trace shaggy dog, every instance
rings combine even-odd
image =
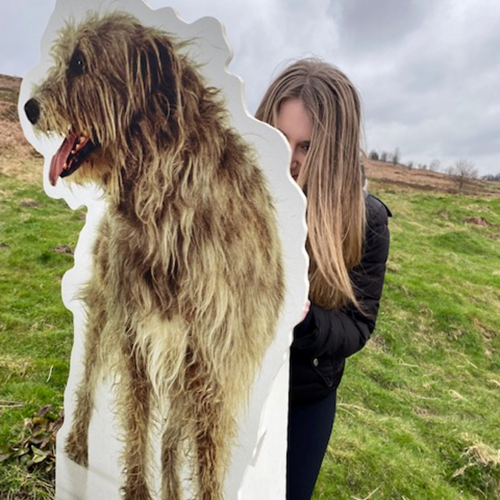
[[[179,50],[181,45],[163,32],[143,25],[127,14],[114,14],[103,17],[92,16],[79,26],[66,25],[52,50],[55,63],[24,108],[38,133],[65,136],[50,165],[50,181],[54,186],[60,176],[81,184],[92,182],[103,188],[108,208],[99,228],[93,251],[93,271],[82,295],[88,314],[85,342],[84,375],[78,387],[73,422],[64,448],[71,459],[83,466],[88,466],[88,430],[94,404],[94,392],[102,374],[116,375],[117,410],[126,436],[124,455],[125,482],[122,493],[127,500],[152,499],[148,478],[148,433],[157,407],[160,411],[161,439],[162,499],[174,500],[182,498],[179,474],[182,458],[187,458],[199,500],[222,500],[224,481],[240,415],[264,355],[274,337],[284,296],[283,263],[274,207],[263,176],[248,146],[228,124],[228,117],[217,90],[204,84],[197,67]]]

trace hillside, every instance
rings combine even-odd
[[[0,75],[0,173],[7,175],[11,175],[23,180],[33,182],[40,182],[43,164],[42,157],[32,147],[25,138],[19,123],[17,107],[21,82],[20,78],[3,75]]]
[[[11,175],[24,180],[39,182],[41,177],[41,161],[33,162],[42,158],[25,139],[18,121],[17,107],[21,78],[0,75],[0,152],[0,173]],[[455,182],[449,175],[428,170],[409,169],[403,165],[365,159],[364,163],[368,180],[377,186],[392,187],[401,190],[453,193],[457,190]],[[465,186],[462,194],[494,196],[500,196],[500,183],[496,183],[477,180]]]
[[[453,193],[457,192],[457,185],[453,178],[446,174],[428,170],[410,169],[402,164],[395,165],[391,163],[366,159],[364,162],[367,178],[371,181],[375,181],[378,185],[382,184],[388,188],[392,186],[400,191],[414,190],[415,191],[434,192]],[[463,187],[462,194],[471,195],[500,196],[500,183],[478,180],[474,180]]]
[[[366,348],[348,360],[344,379],[338,394],[338,410],[333,434],[313,500],[405,500],[467,500],[500,498],[500,221],[500,192],[496,183],[475,182],[459,195],[448,175],[367,161],[366,168],[371,190],[392,208],[390,260],[377,328]],[[0,298],[0,499],[50,500],[53,487],[52,443],[45,432],[40,438],[40,420],[48,429],[60,412],[73,338],[71,314],[64,308],[60,294],[60,279],[73,264],[73,254],[84,219],[83,211],[71,211],[62,200],[53,200],[44,194],[41,181],[42,161],[22,136],[17,120],[16,100],[20,81],[9,77],[0,77]],[[42,407],[52,404],[51,413],[32,418]]]

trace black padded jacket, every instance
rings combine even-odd
[[[366,343],[375,327],[383,286],[389,247],[388,217],[392,215],[389,209],[378,199],[369,194],[365,197],[366,207],[366,231],[362,259],[359,265],[352,269],[349,274],[354,287],[356,297],[362,308],[363,314],[353,305],[337,310],[328,310],[311,303],[310,311],[305,318],[294,330],[294,340],[291,347],[290,382],[290,402],[293,406],[312,403],[318,401],[337,389],[342,377],[346,358],[360,350]]]

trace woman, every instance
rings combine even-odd
[[[346,358],[362,348],[374,329],[382,291],[389,245],[388,217],[390,213],[383,203],[363,190],[363,176],[360,162],[361,114],[360,100],[354,86],[344,74],[336,68],[319,60],[305,59],[292,64],[271,84],[258,109],[255,117],[280,129],[288,140],[292,150],[291,175],[306,194],[308,202],[307,214],[308,232],[307,250],[310,258],[309,281],[309,299],[303,320],[295,329],[291,351],[290,398],[287,463],[287,500],[307,500],[311,497],[332,430],[336,405],[336,391],[342,377]]]

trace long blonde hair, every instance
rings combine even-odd
[[[357,91],[345,74],[330,64],[314,59],[305,59],[294,63],[283,71],[271,85],[264,96],[256,114],[257,118],[275,126],[282,103],[290,99],[300,99],[308,112],[313,124],[310,148],[296,180],[308,198],[307,216],[308,230],[307,249],[311,260],[309,272],[310,297],[315,304],[331,309],[353,303],[359,308],[348,271],[361,261],[365,226],[365,208],[360,161],[361,141],[361,105]]]

